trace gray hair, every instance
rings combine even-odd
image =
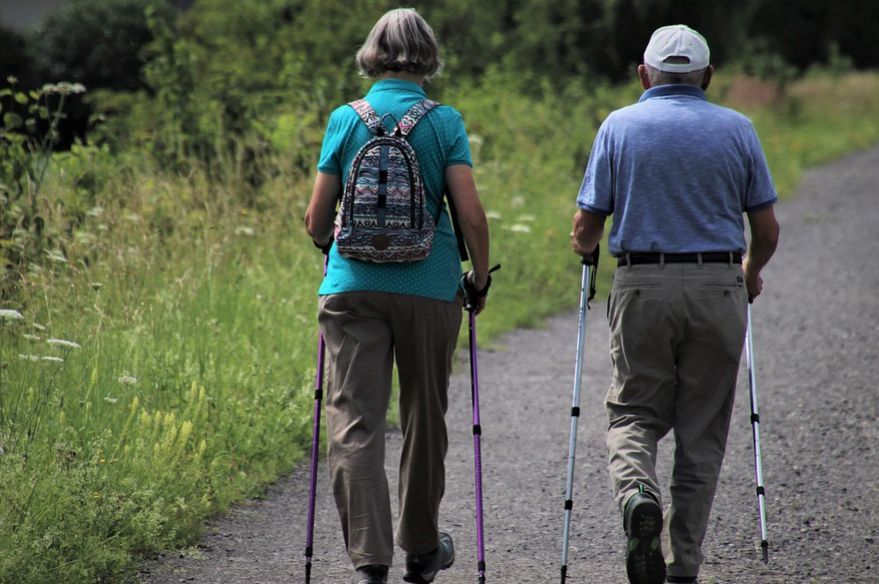
[[[387,72],[399,72],[403,71],[429,78],[439,73],[443,65],[439,52],[439,47],[432,29],[415,9],[400,8],[392,10],[384,14],[374,26],[355,56],[355,63],[361,75],[368,78],[376,78]]]
[[[682,84],[691,85],[699,87],[703,84],[707,68],[685,73],[677,73],[661,71],[648,65],[645,65],[651,86],[655,86],[669,84]]]

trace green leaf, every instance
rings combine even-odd
[[[36,120],[32,118],[28,118],[25,122],[25,126],[28,131],[33,133],[36,129]]]
[[[27,104],[28,102],[28,98],[26,94],[22,92],[17,92],[14,97],[15,101],[19,103],[20,104]]]
[[[23,120],[19,115],[15,113],[10,112],[3,115],[3,123],[6,129],[9,130],[15,129],[21,127]]]
[[[30,98],[35,101],[40,99],[41,96],[39,92],[35,90],[31,90],[29,93]]]
[[[0,89],[0,98],[12,95],[13,91],[9,88],[2,88],[4,89]]]
[[[44,106],[40,106],[38,114],[40,118],[44,120],[48,120],[50,116],[50,113],[48,107]]]

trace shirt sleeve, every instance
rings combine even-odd
[[[577,205],[582,209],[595,213],[606,215],[612,214],[614,209],[613,160],[612,156],[613,152],[608,125],[608,119],[604,121],[595,138],[585,172],[577,198]]]
[[[771,205],[777,202],[777,193],[774,186],[763,149],[755,130],[751,125],[750,132],[751,168],[749,173],[747,189],[742,202],[742,206],[745,212],[752,212]]]
[[[452,109],[453,116],[450,116],[448,124],[450,137],[449,146],[446,153],[446,167],[451,166],[465,164],[472,167],[473,166],[468,138],[463,121],[462,116],[456,110]]]
[[[341,163],[341,153],[342,137],[339,130],[340,126],[338,119],[339,115],[338,109],[331,114],[323,140],[318,166],[318,170],[323,173],[337,175],[341,176],[342,172]]]

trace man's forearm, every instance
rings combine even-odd
[[[574,214],[571,236],[571,244],[574,252],[586,258],[590,255],[601,240],[603,233],[606,216],[581,209]]]

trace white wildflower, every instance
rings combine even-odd
[[[49,356],[41,356],[40,360],[49,362],[62,363],[64,362],[64,359],[59,357]]]
[[[234,233],[237,235],[242,235],[251,236],[251,237],[255,235],[255,231],[252,227],[246,226],[239,226],[235,228]]]
[[[100,206],[96,206],[89,210],[86,214],[89,216],[94,217],[98,217],[102,215],[104,211],[104,209]]]
[[[78,94],[84,93],[86,90],[85,86],[80,83],[60,82],[56,84],[44,84],[42,87],[42,92],[48,94],[61,94],[63,95]]]
[[[109,396],[104,396],[104,401],[111,404],[115,404],[118,402],[118,398],[116,398]]]
[[[91,281],[90,286],[94,291],[99,291],[103,286],[104,285],[100,282],[92,282]]]
[[[521,214],[517,219],[517,221],[522,222],[533,222],[537,219],[534,215],[530,214]]]
[[[504,228],[510,231],[516,233],[530,233],[531,229],[530,226],[523,224],[514,224]]]
[[[46,341],[49,344],[72,349],[81,349],[81,345],[75,342],[67,340],[54,338],[51,338]]]
[[[52,261],[60,263],[67,263],[68,261],[67,259],[60,250],[54,249],[56,250],[47,250],[46,253],[49,259]]]
[[[482,145],[483,143],[483,138],[480,136],[475,134],[471,134],[468,136],[470,144],[477,145]]]
[[[122,375],[117,380],[120,384],[127,385],[134,385],[138,383],[138,379],[133,376],[126,374]]]
[[[511,205],[515,208],[519,208],[525,205],[525,201],[524,197],[520,196],[514,196],[510,201]]]
[[[128,221],[134,223],[139,223],[141,219],[142,218],[138,215],[134,213],[129,213],[124,216],[124,218]]]
[[[39,331],[45,332],[47,330],[46,327],[38,323],[33,323],[33,328]]]
[[[20,360],[27,361],[36,362],[40,360],[40,356],[35,355],[31,354],[19,354],[18,357]]]
[[[38,335],[30,334],[31,333],[26,333],[22,335],[25,339],[33,341],[40,341],[41,339],[42,338]]]
[[[500,220],[502,217],[501,213],[491,210],[486,212],[486,216],[488,219],[495,220]]]
[[[22,315],[19,311],[12,309],[0,309],[0,320],[19,320],[24,319]]]

